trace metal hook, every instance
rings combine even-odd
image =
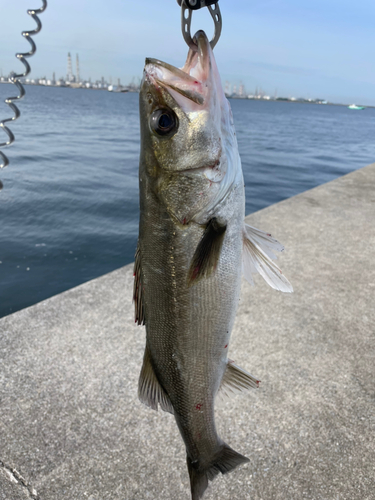
[[[20,60],[25,66],[25,72],[21,74],[11,73],[9,81],[19,89],[19,95],[15,97],[10,97],[4,100],[13,111],[15,116],[0,121],[0,126],[9,137],[9,141],[0,144],[1,148],[9,146],[14,142],[15,138],[11,130],[4,124],[10,121],[14,121],[18,119],[21,113],[13,101],[22,99],[25,94],[25,90],[19,79],[28,75],[31,70],[30,66],[25,58],[33,56],[36,51],[36,45],[31,37],[39,33],[42,28],[42,25],[37,15],[42,13],[47,7],[47,0],[42,0],[43,4],[42,8],[27,10],[27,13],[33,18],[37,25],[36,29],[31,31],[25,31],[21,33],[31,45],[31,50],[26,53],[17,53],[16,58]],[[4,168],[10,163],[6,155],[0,151],[0,157],[2,161],[0,168]],[[3,188],[2,184],[0,180],[0,190]]]
[[[192,11],[190,7],[186,6],[186,0],[181,1],[181,22],[182,32],[184,39],[187,44],[192,50],[197,51],[198,47],[191,37],[191,31]],[[212,5],[208,5],[202,0],[201,1],[198,8],[197,6],[196,9],[201,7],[205,5],[208,9],[214,22],[215,29],[213,38],[210,43],[212,49],[214,48],[218,41],[220,37],[222,28],[222,18],[218,3]],[[189,0],[191,4],[193,0]]]

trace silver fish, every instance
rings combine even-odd
[[[141,140],[140,169],[140,228],[135,262],[134,299],[137,324],[146,324],[146,346],[139,384],[139,399],[154,410],[160,408],[173,414],[185,444],[193,500],[201,498],[209,482],[220,472],[224,474],[249,460],[228,446],[218,435],[215,427],[214,402],[219,391],[226,394],[258,386],[258,380],[228,359],[228,347],[240,293],[241,268],[251,283],[253,273],[259,272],[273,288],[291,292],[291,285],[271,259],[275,257],[273,250],[281,251],[284,247],[268,234],[244,224],[245,197],[243,176],[231,110],[223,91],[215,60],[208,39],[202,30],[195,35],[198,51],[190,50],[184,67],[180,69],[155,59],[147,59],[140,94]]]

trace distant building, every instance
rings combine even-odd
[[[72,66],[71,55],[69,51],[68,55],[67,68],[67,77],[66,79],[67,83],[71,83],[75,81],[75,79],[72,70]]]
[[[76,55],[76,82],[79,83],[80,83],[80,74],[79,61],[79,57],[77,53]]]

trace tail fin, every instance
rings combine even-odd
[[[249,462],[249,459],[238,453],[224,443],[221,447],[219,452],[214,456],[207,468],[200,467],[198,461],[193,462],[188,456],[187,458],[187,462],[190,479],[192,500],[200,500],[208,486],[208,480],[212,481],[220,471],[223,475],[235,469],[239,465]]]

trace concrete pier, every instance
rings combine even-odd
[[[262,380],[261,388],[235,397],[217,408],[217,423],[222,438],[236,450],[249,457],[250,463],[210,484],[205,500],[375,500],[375,164],[251,215],[247,220],[251,225],[272,232],[287,248],[277,261],[294,287],[294,294],[282,294],[271,289],[259,278],[254,288],[243,282],[242,296],[230,347],[230,358]],[[131,298],[132,270],[131,265],[0,320],[0,500],[177,500],[190,500],[189,485],[183,444],[172,416],[146,408],[137,400],[137,384],[145,341],[144,328],[134,326]]]

